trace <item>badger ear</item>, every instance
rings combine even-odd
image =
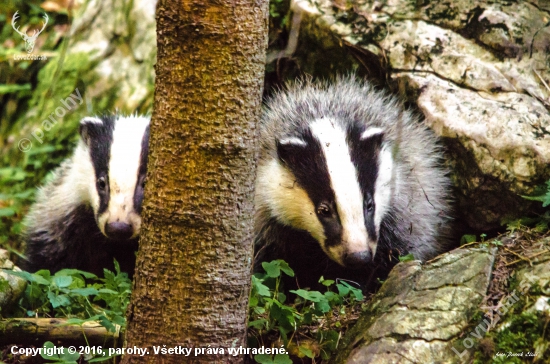
[[[94,117],[84,117],[80,122],[79,132],[82,139],[87,146],[91,138],[100,134],[100,129],[104,127],[103,122],[100,118]]]
[[[297,164],[307,145],[307,143],[301,139],[293,137],[284,139],[276,141],[277,153],[279,158],[284,164],[289,165],[295,165]]]

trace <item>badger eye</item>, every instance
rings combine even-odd
[[[106,184],[105,177],[99,177],[97,181],[97,185],[99,189],[103,191],[104,190],[106,189]]]
[[[316,211],[319,216],[326,217],[330,217],[331,215],[331,211],[330,207],[326,204],[325,203],[321,203],[317,208],[317,211]]]
[[[374,209],[374,204],[372,200],[370,199],[369,199],[366,205],[366,208],[368,212],[372,212]]]

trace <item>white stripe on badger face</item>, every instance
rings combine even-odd
[[[362,140],[366,139],[372,136],[383,133],[383,129],[377,127],[373,127],[364,131],[360,138]]]
[[[346,133],[340,126],[330,119],[322,117],[310,125],[311,134],[318,139],[324,152],[332,188],[335,195],[337,210],[342,226],[342,243],[328,248],[330,257],[343,265],[344,253],[356,253],[371,249],[373,255],[376,248],[376,242],[372,242],[369,238],[365,224],[363,204],[363,195],[358,180],[356,168],[352,162],[348,146],[346,142]]]
[[[378,170],[377,179],[375,185],[374,201],[375,203],[375,214],[374,219],[376,231],[378,236],[382,219],[386,214],[389,208],[392,192],[392,187],[391,183],[393,178],[393,160],[391,148],[388,144],[383,144],[378,158]],[[379,134],[383,134],[384,130],[377,127],[373,127],[364,131],[360,138],[363,140]],[[373,250],[373,255],[376,253]]]
[[[393,160],[391,148],[388,144],[384,144],[379,155],[378,168],[378,175],[375,186],[374,200],[375,204],[375,213],[374,217],[375,225],[378,236],[379,236],[379,231],[382,219],[386,214],[388,212],[391,201],[392,191],[393,169]]]
[[[284,139],[279,142],[284,145],[288,145],[289,144],[304,147],[308,144],[303,140],[295,137],[289,137],[291,138]]]
[[[134,194],[136,186],[138,182],[138,172],[140,164],[140,159],[143,135],[148,123],[148,118],[130,116],[132,117],[120,117],[116,120],[113,132],[113,140],[110,151],[109,170],[109,188],[110,196],[107,210],[99,217],[99,226],[104,234],[106,224],[119,221],[129,224],[134,228],[134,235],[131,237],[137,237],[141,223],[140,215],[134,210]]]
[[[258,176],[256,184],[256,193],[255,202],[258,209],[267,209],[283,224],[307,231],[314,238],[320,242],[324,242],[326,238],[324,234],[324,229],[316,216],[315,207],[308,195],[296,182],[296,177],[286,168],[280,164],[277,160],[273,159],[268,164],[258,166]]]

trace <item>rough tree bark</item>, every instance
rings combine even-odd
[[[152,120],[147,183],[143,213],[143,225],[128,326],[126,347],[140,347],[149,349],[149,356],[125,356],[122,363],[149,362],[177,363],[188,362],[241,362],[243,357],[227,355],[227,348],[245,345],[246,321],[252,251],[253,190],[255,173],[256,122],[260,113],[267,39],[268,2],[264,0],[183,1],[176,4],[160,0],[157,11],[158,60],[156,66],[155,106]],[[225,355],[169,355],[154,355],[153,345],[168,348],[179,346],[189,348],[224,348]]]

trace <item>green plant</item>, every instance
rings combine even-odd
[[[48,363],[63,364],[77,364],[80,357],[80,354],[77,352],[70,352],[65,348],[63,348],[63,353],[59,354],[53,352],[56,347],[54,343],[48,341],[44,343],[43,347],[49,351],[40,354],[42,358],[48,361]]]
[[[48,270],[41,270],[33,274],[28,272],[4,270],[4,272],[15,275],[27,280],[28,284],[24,294],[20,300],[17,308],[13,314],[14,317],[26,316],[33,317],[65,317],[69,318],[67,323],[80,325],[88,321],[99,321],[102,326],[113,332],[116,330],[116,324],[123,328],[126,324],[125,315],[126,308],[129,302],[131,291],[131,282],[126,273],[122,273],[117,262],[115,260],[115,273],[104,269],[104,278],[99,278],[93,274],[75,269],[64,269],[57,272],[52,276]]]
[[[534,196],[521,196],[527,200],[538,201],[542,202],[542,207],[547,207],[550,203],[550,181],[549,179],[546,183],[546,187],[541,187],[538,191],[538,193]]]
[[[507,225],[507,230],[512,233],[522,227],[532,227],[535,232],[544,232],[549,229],[550,219],[550,210],[546,210],[540,215],[533,217],[524,217],[513,220],[506,220],[502,223]],[[533,196],[521,196],[528,200],[542,202],[542,207],[545,208],[550,205],[550,179],[545,184],[545,186],[538,187]]]
[[[297,296],[293,304],[286,304],[287,296],[281,291],[281,280],[283,274],[293,277],[294,273],[287,263],[281,260],[261,263],[266,273],[255,273],[252,278],[252,286],[249,304],[249,325],[251,333],[249,340],[249,346],[263,345],[263,340],[268,339],[273,342],[277,341],[283,343],[288,352],[299,357],[303,357],[328,359],[337,348],[340,334],[337,330],[341,328],[341,320],[346,317],[349,306],[363,300],[364,296],[360,290],[345,282],[337,282],[321,278],[319,282],[328,288],[326,292],[313,291],[301,289],[289,291]],[[291,363],[289,354],[280,354],[273,358],[265,356],[256,355],[255,360],[259,363]],[[303,334],[309,339],[299,342],[297,338],[298,331]],[[335,288],[336,292],[329,289]]]

